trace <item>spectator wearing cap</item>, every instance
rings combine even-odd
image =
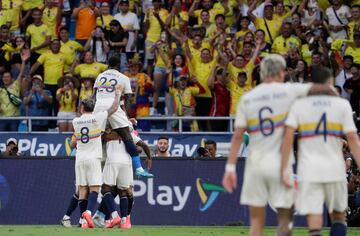
[[[85,52],[86,51],[91,51],[93,55],[95,61],[99,63],[106,63],[107,57],[107,53],[108,53],[110,49],[108,41],[106,40],[104,31],[100,26],[96,26],[94,30],[91,32],[91,36],[87,41],[84,47]]]
[[[343,87],[344,88],[346,92],[350,94],[350,103],[354,112],[356,112],[356,116],[358,117],[360,112],[360,65],[358,64],[352,64],[351,69],[351,71],[352,77],[346,80]]]
[[[6,147],[5,151],[0,155],[5,156],[21,156],[21,153],[19,152],[18,143],[16,139],[14,138],[9,138],[6,142]]]
[[[139,21],[137,15],[129,10],[129,1],[127,0],[121,0],[119,6],[119,13],[118,13],[113,17],[118,21],[119,21],[124,30],[129,33],[129,36],[127,44],[125,48],[125,51],[127,55],[127,58],[131,58],[136,51],[137,48],[138,36],[140,28]]]
[[[271,2],[265,2],[264,9],[264,18],[257,17],[253,14],[253,10],[255,9],[257,2],[258,1],[254,1],[250,6],[248,12],[248,16],[249,16],[251,20],[255,25],[257,29],[262,29],[265,33],[265,41],[269,43],[273,43],[274,39],[278,36],[282,23],[283,19],[281,18],[277,18],[275,19],[273,15],[273,6]]]
[[[72,15],[72,17],[76,19],[76,28],[75,37],[78,42],[84,46],[87,41],[87,40],[91,35],[91,33],[94,29],[96,25],[96,17],[100,15],[100,11],[99,10],[95,5],[95,0],[90,0],[86,1],[80,1],[80,5],[76,8],[74,8]]]
[[[114,18],[111,14],[110,10],[110,6],[109,3],[105,2],[104,1],[101,5],[100,10],[100,15],[97,17],[96,22],[96,26],[99,26],[106,30],[110,30],[110,23]]]
[[[342,0],[333,0],[331,6],[327,8],[325,13],[327,21],[328,21],[328,28],[330,35],[334,41],[334,39],[348,39],[349,37],[348,31],[347,29],[347,25],[351,16],[351,12],[350,8],[342,3]]]
[[[354,60],[354,63],[360,64],[360,32],[355,32],[353,38],[353,46],[351,46],[347,47],[346,52],[345,50],[345,55],[349,55],[353,56]]]
[[[349,100],[350,98],[350,94],[347,93],[343,88],[344,85],[347,80],[352,77],[351,71],[351,67],[354,61],[353,57],[349,55],[345,55],[343,58],[342,64],[339,65],[335,67],[338,70],[335,70],[336,77],[335,80],[335,85],[339,86],[341,88],[341,92],[340,96]],[[335,62],[334,65],[337,65]]]
[[[212,105],[211,110],[209,116],[215,117],[219,116],[221,117],[225,116],[229,116],[230,106],[230,93],[227,87],[228,81],[227,82],[228,77],[225,70],[217,63],[213,68],[208,80],[208,87],[210,88],[212,95]],[[211,124],[211,131],[228,131],[228,120],[217,120]]]
[[[64,66],[64,72],[69,72],[72,64],[75,60],[76,58],[76,54],[83,51],[83,46],[79,43],[77,41],[71,40],[69,39],[70,33],[68,28],[64,26],[60,28],[60,32],[59,37],[60,35],[60,41],[61,45],[60,52],[64,54],[67,58],[66,62]]]
[[[210,15],[210,22],[213,23],[215,22],[215,16],[219,14],[226,14],[230,11],[229,10],[228,4],[225,3],[225,1],[220,1],[220,5],[215,8],[213,8],[213,1],[209,0],[201,0],[203,1],[198,0],[194,0],[189,10],[189,16],[195,17],[198,19],[198,23],[202,24],[201,23],[201,19],[200,16],[202,9],[204,9],[208,11]],[[201,1],[201,5],[200,7],[200,3]],[[198,8],[202,7],[201,8],[201,9]]]
[[[356,4],[351,6],[351,20],[348,24],[348,28],[349,38],[350,40],[354,38],[353,37],[355,32],[360,32],[360,26],[359,21],[360,23],[360,5]]]
[[[19,116],[20,114],[19,106],[21,105],[21,100],[20,96],[23,77],[26,66],[26,62],[30,57],[30,50],[22,50],[21,56],[22,62],[20,72],[17,79],[13,80],[11,72],[4,72],[2,76],[2,81],[3,85],[0,89],[0,116],[4,117],[8,117]],[[0,123],[0,131],[17,131],[18,124],[18,120],[2,120]]]
[[[110,31],[108,31],[107,35],[107,39],[109,43],[110,47],[110,50],[109,57],[114,56],[121,58],[120,67],[120,71],[122,72],[127,70],[127,59],[125,51],[125,48],[128,42],[129,34],[130,33],[126,32],[118,21],[114,19],[110,23]]]
[[[45,6],[42,12],[42,17],[44,24],[48,27],[49,33],[52,39],[57,38],[57,27],[61,20],[61,6],[60,2],[56,2],[52,0],[45,0]]]
[[[86,51],[82,54],[80,62],[80,64],[77,63],[73,64],[71,71],[74,72],[71,74],[75,74],[81,78],[86,77],[90,77],[95,79],[97,76],[108,68],[109,67],[105,64],[95,62],[94,59],[92,52],[88,51]]]
[[[56,97],[56,93],[58,88],[57,82],[63,75],[65,64],[70,64],[69,58],[64,54],[60,52],[60,39],[55,39],[51,41],[50,48],[52,50],[45,53],[40,56],[35,64],[30,68],[29,76],[34,75],[40,65],[43,65],[44,69],[44,79],[45,89],[51,91],[52,97]],[[57,103],[52,103],[50,109],[50,115],[57,115],[58,109]]]
[[[58,86],[59,88],[56,93],[56,98],[59,104],[59,111],[57,115],[58,119],[58,126],[60,132],[73,132],[72,119],[76,118],[76,104],[78,97],[78,93],[79,81],[71,76],[65,75],[58,80]]]
[[[162,28],[161,23],[165,22],[169,14],[167,10],[161,7],[161,0],[152,0],[153,8],[148,8],[145,15],[144,22],[144,32],[146,33],[145,46],[145,56],[147,64],[147,70],[150,75],[153,73],[153,67],[155,56],[154,50],[151,50],[153,46],[160,38]]]
[[[167,27],[171,30],[180,30],[181,26],[187,25],[187,24],[189,20],[189,16],[187,11],[182,10],[181,3],[181,1],[179,0],[175,0],[171,8],[171,12],[170,13],[167,17],[165,23]]]
[[[128,108],[127,112],[131,118],[136,117],[136,118],[149,116],[151,103],[150,104],[149,97],[150,93],[152,93],[153,89],[153,83],[148,75],[142,72],[142,64],[139,55],[135,54],[133,58],[129,60],[129,71],[124,73],[130,80],[131,87],[133,93],[130,99],[130,106],[126,107]],[[151,127],[151,121],[145,120],[138,120],[137,129],[141,129],[143,131],[150,131]]]
[[[283,55],[288,54],[289,49],[292,48],[300,48],[301,44],[301,43],[300,39],[293,35],[292,32],[292,27],[291,23],[287,22],[284,22],[282,26],[281,31],[281,35],[275,38],[273,43],[272,46],[272,51],[273,53],[277,53]]]
[[[48,90],[44,90],[45,86],[43,82],[43,78],[39,75],[34,75],[31,80],[31,86],[30,90],[25,92],[23,102],[25,106],[25,110],[26,116],[50,116],[49,108],[53,102],[53,98],[51,92]],[[32,124],[31,131],[48,131],[48,120],[34,120],[30,123]]]

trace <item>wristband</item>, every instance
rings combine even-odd
[[[227,163],[225,167],[225,172],[236,172],[236,165],[235,164],[231,164]]]

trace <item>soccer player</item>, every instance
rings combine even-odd
[[[236,169],[237,155],[243,140],[243,133],[247,130],[250,136],[250,144],[249,157],[246,161],[243,186],[241,196],[241,204],[249,205],[250,211],[250,236],[256,236],[263,235],[263,229],[265,222],[265,210],[268,202],[278,210],[278,231],[277,235],[290,235],[291,232],[289,226],[291,219],[292,213],[290,209],[293,204],[293,192],[281,184],[280,179],[280,170],[281,156],[280,149],[286,116],[292,103],[298,98],[303,97],[309,94],[326,93],[331,93],[335,94],[331,87],[323,85],[301,84],[284,84],[286,64],[285,60],[279,55],[271,54],[262,60],[260,67],[260,72],[262,83],[251,91],[242,97],[238,105],[235,123],[236,128],[233,136],[228,159],[223,180],[223,184],[226,190],[231,192],[235,189],[237,180]]]
[[[296,201],[296,209],[302,215],[306,215],[309,229],[309,235],[314,236],[321,236],[323,206],[325,202],[330,215],[332,224],[330,234],[330,236],[346,236],[345,211],[347,207],[347,189],[346,172],[342,150],[343,143],[342,138],[344,134],[347,139],[352,153],[357,162],[360,163],[360,145],[356,127],[353,119],[351,107],[348,101],[340,97],[328,96],[321,96],[311,96],[297,100],[292,106],[287,118],[285,132],[283,139],[282,153],[281,180],[288,188],[293,187],[288,176],[292,171],[289,165],[289,159],[294,140],[295,131],[298,130],[298,162],[297,166],[298,186],[298,195]],[[330,70],[323,68],[315,71],[312,81],[321,84],[330,84],[334,79]]]
[[[130,82],[129,78],[119,72],[116,68],[119,68],[120,61],[119,58],[114,56],[109,58],[108,65],[109,63],[109,69],[100,74],[97,78],[94,85],[95,92],[96,96],[96,100],[95,111],[102,111],[107,109],[111,106],[114,96],[115,86],[120,84],[124,86],[124,95],[128,95],[132,93]],[[144,177],[153,177],[153,175],[147,171],[143,169],[141,165],[141,161],[135,145],[132,139],[130,130],[129,125],[128,118],[124,110],[120,108],[111,116],[109,116],[108,120],[113,130],[117,132],[121,138],[125,146],[127,151],[132,158],[133,165],[136,171],[136,175]]]
[[[86,99],[81,102],[80,112],[82,113],[81,117],[75,118],[73,121],[73,125],[76,139],[77,147],[75,167],[76,184],[79,188],[79,207],[83,218],[87,221],[82,224],[82,228],[93,228],[94,224],[91,216],[95,209],[99,190],[102,183],[101,168],[102,148],[101,135],[105,128],[107,117],[113,115],[119,107],[119,101],[121,93],[124,87],[121,85],[117,85],[114,98],[111,105],[106,111],[94,112],[95,101],[92,99]],[[86,199],[88,199],[88,203],[86,203]]]

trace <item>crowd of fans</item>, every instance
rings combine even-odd
[[[83,0],[79,1],[59,0],[2,0],[0,7],[0,73],[1,77],[0,100],[0,117],[27,116],[58,116],[58,121],[37,120],[32,122],[32,131],[43,131],[57,127],[61,131],[72,131],[71,119],[77,115],[80,101],[92,95],[93,83],[98,74],[107,69],[107,59],[111,56],[117,56],[122,60],[119,70],[130,78],[134,96],[129,100],[128,110],[129,116],[138,118],[154,115],[179,116],[233,116],[236,112],[236,105],[242,95],[260,83],[259,64],[262,58],[271,52],[285,56],[288,65],[287,80],[291,82],[311,82],[312,71],[318,67],[330,67],[334,73],[334,83],[343,97],[350,100],[354,112],[359,116],[360,82],[360,1],[322,0],[273,0],[220,0],[216,1],[206,0]],[[228,131],[228,121],[189,120],[183,123],[183,131]],[[0,131],[13,131],[18,129],[19,120],[1,120]],[[152,123],[148,121],[141,121],[138,128],[146,131],[151,129]],[[167,129],[174,130],[180,129],[177,122],[172,122]],[[72,38],[72,26],[69,22],[75,22],[75,32]],[[164,108],[162,101],[163,96],[165,100]]]

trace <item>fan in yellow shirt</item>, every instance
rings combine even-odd
[[[360,32],[356,32],[353,37],[354,42],[354,46],[350,47],[348,47],[345,51],[345,55],[351,55],[354,59],[354,63],[359,64],[360,64]]]
[[[226,24],[230,27],[234,26],[234,25],[236,21],[236,17],[234,13],[234,9],[238,7],[238,5],[237,0],[222,0],[224,1],[220,1],[214,4],[213,9],[221,11],[223,8],[225,11],[223,4],[225,4],[229,10],[226,13],[224,12]]]
[[[103,29],[110,30],[110,22],[115,18],[111,15],[110,8],[110,7],[108,3],[107,2],[103,2],[100,8],[101,15],[97,17],[96,22],[96,26],[101,26]]]
[[[177,29],[179,30],[180,28],[181,22],[183,25],[189,21],[189,16],[187,11],[182,11],[181,9],[181,5],[180,1],[175,1],[172,7],[172,9],[166,20],[165,24],[172,30]]]
[[[83,78],[81,78],[81,86],[79,98],[79,102],[83,101],[83,100],[91,97],[93,93],[94,78],[85,77]]]
[[[247,86],[246,83],[248,79],[247,78],[249,77],[246,72],[239,72],[235,79],[229,79],[228,81],[227,88],[229,89],[230,93],[230,115],[234,116],[236,113],[237,105],[243,94],[251,90],[251,86]]]
[[[31,10],[36,8],[40,9],[43,8],[43,0],[24,0],[24,3],[22,7],[24,11],[26,11]]]
[[[86,51],[84,55],[84,63],[82,64],[77,65],[74,70],[74,73],[72,73],[80,76],[80,78],[88,77],[92,78],[96,78],[97,76],[108,68],[109,67],[105,64],[94,62],[93,56],[91,52],[90,51]]]
[[[65,64],[64,71],[64,72],[68,72],[69,71],[72,64],[75,61],[76,57],[76,53],[84,51],[83,50],[83,46],[77,42],[69,39],[70,33],[68,28],[66,27],[61,27],[60,30],[60,37],[61,45],[60,52],[61,52],[66,55],[68,64]]]
[[[46,0],[45,3],[45,8],[43,9],[42,18],[44,24],[48,27],[49,35],[50,35],[52,39],[57,38],[57,34],[56,29],[58,23],[60,22],[61,18],[61,9],[59,3],[55,3],[51,0]]]
[[[161,1],[159,0],[155,0],[157,1],[153,1],[153,4],[154,8],[152,8],[148,9],[147,13],[146,13],[144,21],[145,25],[145,32],[147,32],[146,36],[146,40],[151,42],[154,43],[158,41],[160,39],[161,29],[162,28],[156,16],[157,16],[161,19],[163,23],[165,23],[168,16],[168,12],[165,8],[161,8]]]
[[[287,22],[283,24],[282,29],[282,35],[276,37],[272,45],[272,51],[273,53],[277,53],[282,55],[287,54],[289,49],[292,48],[300,48],[301,44],[301,43],[300,39],[295,36],[291,35],[292,27],[291,23]]]
[[[201,1],[202,5],[202,9],[204,9],[208,11],[210,15],[210,22],[213,23],[215,22],[215,16],[219,14],[227,14],[229,11],[229,7],[223,2],[225,1],[221,1],[221,7],[220,5],[217,9],[213,8],[213,1],[211,0],[205,0]],[[200,0],[195,0],[189,10],[189,16],[195,17],[198,19],[198,23],[201,24],[202,24],[201,17],[200,17],[202,10],[200,9],[198,9],[200,2]]]
[[[6,19],[6,23],[11,23],[10,30],[12,32],[19,30],[19,25],[21,17],[21,9],[23,4],[23,0],[3,0],[1,3],[2,10],[1,11],[4,16],[5,16],[4,19]]]

